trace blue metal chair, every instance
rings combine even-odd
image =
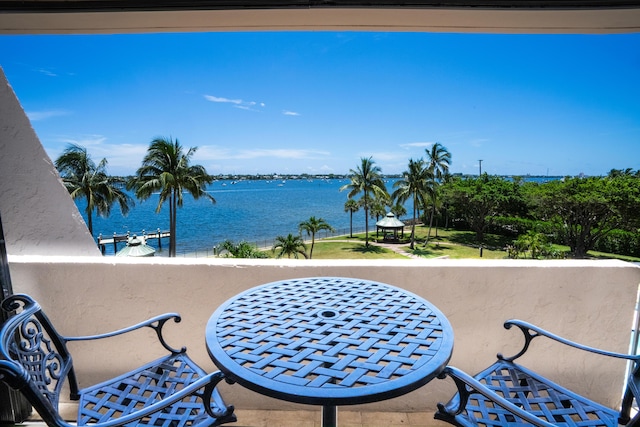
[[[505,357],[499,354],[495,363],[475,376],[471,376],[454,367],[447,366],[439,378],[451,377],[459,390],[447,404],[439,404],[434,418],[459,426],[472,427],[478,426],[495,427],[534,425],[543,427],[558,426],[583,426],[587,427],[607,426],[612,427],[620,425],[633,426],[640,426],[640,415],[630,416],[633,403],[640,395],[640,355],[630,355],[610,352],[582,345],[565,339],[528,323],[517,320],[511,320],[504,323],[506,330],[516,326],[524,335],[525,341],[522,350],[512,357]],[[542,336],[577,349],[605,356],[629,360],[634,364],[628,379],[620,410],[609,408],[571,391],[557,384],[529,369],[513,362],[528,350],[532,340]]]
[[[0,332],[0,379],[23,394],[49,426],[68,427],[74,425],[63,420],[58,410],[59,398],[64,383],[68,384],[72,400],[79,400],[77,425],[93,425],[98,427],[129,426],[215,426],[236,420],[232,407],[225,404],[216,387],[224,377],[220,371],[207,374],[186,355],[186,348],[174,349],[166,343],[162,333],[165,323],[170,320],[180,322],[180,316],[174,313],[164,314],[127,328],[104,334],[81,337],[70,337],[59,335],[37,302],[26,295],[13,295],[2,301],[2,310],[14,313],[4,324]],[[160,343],[170,354],[121,376],[84,389],[78,389],[72,358],[67,348],[67,342],[103,339],[130,332],[144,327],[153,329]]]

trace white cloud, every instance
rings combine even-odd
[[[50,148],[46,149],[50,157],[55,160],[69,144],[75,144],[86,148],[93,161],[97,163],[104,158],[108,159],[107,171],[113,175],[125,175],[132,174],[139,168],[147,150],[148,146],[144,144],[114,143],[109,143],[107,137],[100,135],[83,135],[76,137],[61,137],[56,140],[57,149]]]
[[[141,144],[105,144],[100,151],[96,151],[96,154],[99,153],[94,160],[98,160],[106,157],[108,161],[108,168],[109,172],[118,175],[133,174],[141,165],[143,159],[146,154],[148,146]]]
[[[204,98],[211,102],[220,103],[225,103],[242,104],[243,102],[242,100],[238,99],[230,99],[222,97],[218,97],[210,95],[204,95]]]
[[[283,113],[284,115],[291,116],[300,116],[300,113],[295,112],[286,110],[284,110]]]
[[[266,157],[290,159],[311,159],[315,158],[326,157],[331,153],[324,151],[293,149],[255,149],[253,150],[241,150],[234,158],[262,158]]]
[[[430,147],[435,143],[433,142],[411,142],[413,143],[400,144],[401,149],[402,148],[426,148]]]
[[[318,150],[292,149],[251,149],[235,150],[213,146],[202,146],[197,151],[198,158],[210,160],[233,159],[249,159],[268,158],[291,159],[318,159],[330,157],[331,153],[327,151]]]
[[[62,116],[71,114],[69,112],[62,110],[52,110],[48,111],[44,111],[26,112],[27,115],[30,121],[36,121],[49,119],[49,118]]]
[[[49,70],[45,69],[38,69],[37,71],[42,74],[46,75],[47,76],[53,77],[57,77],[57,74]]]
[[[100,135],[86,135],[75,138],[65,137],[59,138],[59,142],[62,142],[66,144],[70,144],[79,145],[87,148],[92,147],[100,147],[108,139],[104,136]]]
[[[360,157],[372,157],[373,161],[377,163],[384,162],[395,162],[401,160],[406,160],[408,164],[406,153],[402,152],[378,152],[374,153],[361,154]]]
[[[220,103],[229,103],[234,104],[233,106],[240,109],[254,111],[259,111],[251,107],[258,105],[263,108],[265,107],[265,103],[259,103],[255,101],[245,101],[241,99],[233,99],[222,97],[218,97],[211,95],[203,95],[205,99],[211,102]]]

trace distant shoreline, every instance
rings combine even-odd
[[[281,180],[344,180],[349,179],[349,174],[320,174],[316,175],[304,174],[271,174],[267,175],[261,174],[226,174],[224,175],[212,175],[214,182],[221,181],[233,181],[262,180],[266,181]],[[562,179],[566,177],[572,177],[575,175],[542,175],[520,174],[494,175],[489,173],[490,176],[494,176],[502,178],[546,179],[553,180]],[[474,174],[452,173],[451,176],[469,178],[474,177],[478,177],[478,174]],[[386,175],[382,174],[383,179],[397,179],[402,178],[403,174],[390,174]],[[127,181],[132,175],[115,177]]]

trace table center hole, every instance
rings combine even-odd
[[[318,314],[320,318],[327,319],[333,319],[337,317],[339,313],[337,311],[329,309],[322,309]]]

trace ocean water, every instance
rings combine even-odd
[[[260,247],[271,247],[277,235],[298,234],[298,224],[312,216],[325,219],[336,231],[330,235],[349,234],[349,213],[343,211],[348,191],[339,192],[340,187],[348,183],[347,179],[310,179],[283,180],[265,180],[217,181],[208,187],[208,191],[216,200],[215,205],[203,197],[195,201],[190,194],[185,194],[183,207],[177,209],[177,256],[203,256],[212,255],[214,246],[227,239],[237,242],[248,241]],[[155,212],[160,197],[155,195],[143,202],[136,200],[136,205],[125,217],[115,205],[108,219],[94,216],[94,236],[101,234],[106,237],[124,233],[139,234],[144,230],[150,232],[160,229],[164,231],[169,229],[168,204],[164,204],[159,213]],[[353,214],[353,233],[364,231],[365,218],[363,209]],[[163,239],[160,251],[156,239],[149,239],[148,243],[157,249],[156,256],[166,256],[168,251],[168,239]],[[78,200],[77,205],[83,215],[86,202]],[[105,255],[114,255],[113,245],[107,245]],[[369,220],[370,231],[375,229],[375,220]],[[387,189],[392,192],[393,180],[388,180]],[[323,231],[318,237],[325,237],[329,234]],[[407,211],[411,213],[411,208],[407,205]],[[119,244],[118,249],[122,248],[124,244]]]
[[[298,234],[298,224],[312,216],[325,219],[335,230],[334,234],[323,231],[315,237],[326,237],[330,235],[349,235],[349,213],[344,211],[344,205],[347,200],[347,191],[338,191],[341,187],[348,183],[349,179],[318,179],[313,179],[216,181],[206,189],[216,200],[215,205],[203,198],[196,200],[189,194],[184,195],[184,203],[177,213],[177,256],[211,256],[215,246],[228,239],[236,242],[247,241],[261,247],[272,247],[277,235]],[[106,237],[116,234],[140,234],[144,231],[169,230],[168,204],[164,204],[159,213],[155,212],[160,197],[155,195],[143,202],[138,200],[127,216],[122,215],[118,207],[114,206],[108,219],[94,215],[94,236],[101,234]],[[353,233],[364,232],[365,224],[363,209],[353,214]],[[168,251],[168,239],[163,239],[161,251],[155,239],[149,239],[148,244],[156,248],[156,256],[166,256]],[[543,182],[561,177],[526,177],[527,181]],[[77,205],[83,217],[86,204],[85,200],[77,200]],[[409,201],[405,206],[408,214],[400,219],[411,219],[412,208]],[[106,245],[105,255],[115,255],[113,245]],[[387,179],[387,191],[392,192],[395,179]],[[375,219],[369,219],[369,231],[375,231]],[[124,246],[120,243],[117,250]]]

